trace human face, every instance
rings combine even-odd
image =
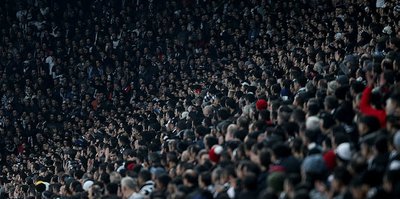
[[[386,105],[385,110],[387,115],[395,115],[396,113],[399,114],[398,111],[399,113],[398,107],[394,100],[393,100],[389,98],[386,102]]]

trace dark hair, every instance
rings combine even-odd
[[[237,105],[234,99],[230,98],[226,98],[225,103],[226,107],[229,108],[234,109],[238,106]]]
[[[352,82],[350,86],[356,94],[357,94],[361,93],[364,89],[365,87],[362,83],[358,81],[353,81],[355,82]]]
[[[304,123],[306,119],[306,115],[304,111],[301,109],[294,109],[291,115],[291,116],[295,122],[300,123]]]
[[[74,173],[74,177],[79,180],[80,179],[81,179],[84,174],[84,171],[80,170],[75,170]]]
[[[218,139],[216,137],[212,136],[207,136],[205,139],[207,146],[210,148],[217,144],[218,144]]]
[[[115,183],[108,183],[106,186],[106,188],[109,193],[109,194],[114,195],[116,195],[118,192],[119,185]]]
[[[338,104],[338,101],[335,96],[327,96],[325,99],[325,103],[324,101],[325,106],[329,109],[333,109],[337,108]]]
[[[389,149],[388,148],[388,141],[387,136],[383,135],[380,135],[376,138],[375,143],[374,145],[376,150],[379,154],[382,154],[387,153]]]
[[[288,123],[284,123],[282,126],[285,132],[286,136],[286,137],[290,138],[288,137],[295,137],[297,133],[298,133],[300,129],[299,125],[295,122],[286,122]]]
[[[237,124],[239,127],[248,128],[249,124],[250,121],[248,117],[244,116],[240,116],[237,120]]]
[[[333,177],[339,181],[344,185],[342,186],[346,186],[349,185],[350,181],[351,181],[352,177],[349,171],[344,167],[337,167],[333,172]]]
[[[363,123],[364,124],[369,128],[369,132],[373,132],[379,130],[380,128],[380,123],[378,119],[374,116],[361,116],[359,119],[359,123]]]
[[[182,120],[179,120],[177,123],[176,127],[180,129],[181,130],[183,130],[187,128],[187,126],[186,121]]]
[[[108,173],[104,172],[103,172],[100,177],[100,179],[104,184],[108,184],[110,181],[110,175]]]
[[[194,172],[187,172],[183,174],[183,179],[186,179],[189,183],[193,184],[197,184],[198,183],[198,179],[196,178],[198,178],[197,173],[193,171]]]
[[[229,111],[225,108],[220,108],[217,112],[217,116],[218,116],[220,120],[225,120],[229,118],[230,116],[230,115]]]
[[[270,164],[271,164],[271,159],[269,150],[267,148],[263,148],[258,155],[260,160],[260,164],[266,168],[268,169]]]
[[[159,176],[158,175],[157,180],[165,187],[167,187],[171,180],[171,176],[170,178],[167,174],[164,174]]]
[[[170,161],[174,163],[178,163],[179,161],[178,157],[175,151],[171,151],[173,152],[168,152],[166,156],[168,161]]]
[[[322,121],[322,127],[325,129],[329,129],[335,125],[336,123],[332,115],[328,113],[325,114],[321,117],[320,117]]]
[[[400,92],[396,91],[394,93],[390,95],[389,100],[390,98],[393,102],[394,100],[394,103],[398,106],[400,106]]]
[[[291,150],[289,146],[283,143],[277,143],[279,144],[275,144],[272,148],[273,154],[275,155],[277,159],[285,158],[291,155]]]
[[[200,125],[196,127],[195,133],[198,134],[199,137],[204,137],[205,135],[210,133],[210,129],[205,127],[201,125]]]
[[[210,172],[206,171],[204,172],[203,172],[200,174],[201,180],[205,185],[206,186],[208,186],[212,184],[212,180]]]
[[[246,189],[251,191],[252,190],[256,190],[258,186],[258,183],[256,174],[252,173],[248,173],[244,176],[243,181],[243,187]]]
[[[313,102],[309,104],[308,103],[307,109],[308,107],[308,114],[311,116],[317,115],[319,113],[320,109],[320,105],[317,103]]]
[[[73,181],[75,182],[72,182],[70,186],[72,190],[73,191],[77,193],[82,192],[83,192],[82,184],[78,181]]]
[[[148,170],[144,169],[140,171],[138,175],[138,177],[142,179],[144,181],[152,180],[151,179],[151,172]]]

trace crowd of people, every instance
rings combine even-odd
[[[0,5],[0,175],[0,198],[61,199],[85,198],[162,199],[251,199],[333,199],[400,198],[400,52],[400,3],[395,0],[310,0],[220,0],[80,0],[74,1],[52,0],[4,0]]]

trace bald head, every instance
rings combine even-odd
[[[225,141],[229,141],[234,139],[234,135],[238,130],[238,126],[235,124],[230,124],[227,129],[227,132],[225,136]]]

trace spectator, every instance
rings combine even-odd
[[[145,196],[148,196],[153,192],[154,188],[154,182],[152,181],[152,177],[150,171],[146,170],[141,170],[138,175],[138,185],[140,186],[140,190],[139,193]]]
[[[144,196],[142,194],[138,193],[138,187],[133,178],[129,177],[123,177],[121,181],[121,191],[124,198],[135,199],[137,199],[144,198]]]
[[[212,0],[190,1],[157,0],[141,1],[72,1],[48,0],[26,1],[17,0],[0,3],[0,164],[0,197],[17,198],[220,198],[303,198],[346,197],[351,195],[355,198],[397,198],[398,192],[397,172],[399,168],[396,136],[400,126],[399,73],[400,4],[394,0],[360,1],[351,0],[315,1],[216,1]],[[354,180],[348,181],[349,173]]]

